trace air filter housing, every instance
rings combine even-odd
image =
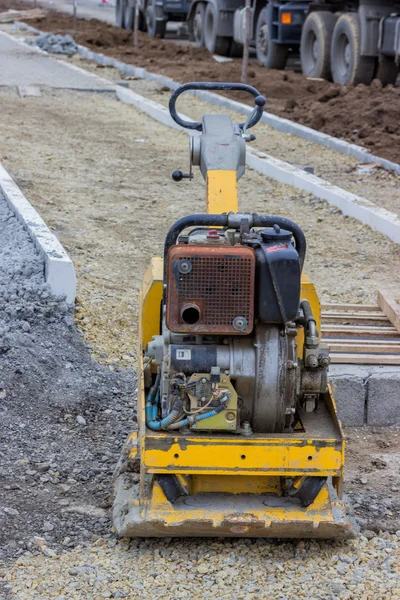
[[[240,246],[221,246],[217,247],[180,244],[169,249],[168,256],[167,279],[166,321],[168,329],[174,333],[217,334],[242,335],[252,333],[254,318],[255,256],[253,249]]]

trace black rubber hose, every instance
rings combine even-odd
[[[290,231],[293,235],[296,245],[296,249],[299,255],[300,267],[302,272],[306,254],[306,239],[303,231],[297,224],[290,220],[282,217],[274,216],[264,216],[256,214],[253,214],[253,227],[272,227],[276,224],[283,229]]]
[[[159,389],[161,377],[161,367],[158,367],[157,372],[157,373],[154,385],[150,388],[149,396],[148,397],[149,401],[153,404],[155,403],[157,393]]]
[[[312,311],[308,300],[303,299],[300,303],[300,307],[302,308],[304,314],[305,320],[308,329],[308,324],[311,320],[315,323],[317,322],[316,321],[312,313]]]
[[[164,283],[166,280],[167,262],[168,256],[168,251],[171,246],[175,245],[181,232],[188,227],[205,226],[226,227],[228,224],[228,215],[224,214],[194,214],[182,218],[175,222],[168,232],[165,240],[164,251]]]
[[[206,226],[225,227],[229,226],[229,215],[225,214],[195,214],[184,217],[179,220],[171,227],[166,236],[164,248],[164,281],[166,281],[168,251],[171,246],[175,245],[181,232],[188,227]],[[297,224],[290,220],[279,216],[265,216],[253,214],[253,227],[272,227],[276,224],[292,233],[296,244],[296,249],[299,255],[300,268],[303,269],[306,252],[306,239],[303,231]]]

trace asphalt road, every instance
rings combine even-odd
[[[77,0],[77,17],[88,19],[93,18],[113,24],[115,24],[115,3],[109,0],[105,3],[102,3],[101,0]],[[40,0],[37,4],[46,8],[58,10],[57,11],[73,15],[73,0]]]
[[[108,0],[104,3],[99,0],[77,0],[77,17],[82,18],[89,19],[93,18],[115,25],[115,0]],[[68,14],[73,14],[73,0],[39,0],[37,4],[46,8],[53,9]],[[177,30],[183,23],[168,23],[167,28],[167,37],[182,39],[177,36]],[[182,38],[188,43],[186,39]]]
[[[94,90],[98,91],[106,89],[113,90],[113,86],[109,82],[101,80],[83,72],[70,67],[63,62],[55,59],[44,53],[40,52],[35,48],[20,43],[3,32],[0,32],[0,54],[1,58],[0,81],[0,86],[14,86],[18,87],[35,86],[46,86],[50,87],[80,90]]]

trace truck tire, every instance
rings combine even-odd
[[[205,18],[206,8],[206,4],[203,2],[197,4],[195,10],[192,23],[193,39],[195,46],[201,48],[205,46],[204,38]]]
[[[380,80],[383,86],[391,84],[395,85],[399,72],[399,66],[395,62],[393,58],[389,58],[385,56],[381,56],[378,64],[376,74],[376,78]]]
[[[268,12],[265,6],[260,12],[257,20],[256,29],[256,50],[257,60],[262,63],[264,67],[271,69],[284,69],[286,65],[288,52],[288,46],[273,42],[269,39],[268,26]]]
[[[149,0],[147,4],[146,11],[146,22],[147,32],[150,37],[157,37],[164,38],[166,31],[166,20],[156,20],[156,5],[155,0]]]
[[[333,13],[325,11],[316,11],[310,13],[307,17],[302,30],[300,49],[300,54],[302,70],[304,76],[321,78],[331,80],[330,51],[333,31],[337,19]]]
[[[331,47],[331,66],[333,81],[339,85],[351,84],[356,85],[361,83],[369,85],[373,79],[376,61],[375,57],[361,56],[360,51],[360,23],[358,14],[354,13],[347,13],[340,16],[334,28]]]
[[[117,0],[116,5],[116,25],[117,27],[124,28],[124,24],[125,4],[126,0]]]
[[[129,4],[127,0],[125,0],[124,21],[124,25],[125,29],[129,30],[133,29],[134,13],[134,8],[133,6],[129,6]]]
[[[230,37],[217,36],[218,16],[218,12],[215,6],[211,3],[207,3],[206,12],[205,10],[204,42],[207,49],[210,53],[224,56],[228,56],[230,51],[231,41],[232,41]]]

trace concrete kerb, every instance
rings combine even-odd
[[[0,189],[12,211],[30,235],[38,250],[44,256],[45,270],[45,280],[49,285],[54,295],[65,295],[68,304],[74,304],[76,295],[76,279],[75,270],[72,261],[59,241],[24,195],[11,176],[0,163]]]
[[[248,147],[246,161],[249,166],[267,176],[284,183],[306,191],[340,209],[344,215],[353,217],[375,230],[379,231],[400,245],[400,219],[396,214],[379,207],[370,201],[336,186],[318,177],[281,160],[272,157],[264,153],[256,152]]]
[[[400,245],[400,219],[393,213],[378,207],[368,200],[346,191],[318,177],[285,162],[262,153],[257,153],[248,147],[246,158],[248,166],[269,177],[313,194],[317,197],[326,201],[330,204],[336,206],[346,215],[354,217],[374,229],[379,231]],[[116,91],[118,99],[134,106],[165,125],[180,129],[170,116],[167,108],[138,94],[118,85]],[[192,130],[184,130],[189,134],[193,135]]]
[[[95,81],[104,85],[104,89],[96,87],[91,88],[90,86],[86,88],[72,86],[64,89],[70,89],[78,91],[100,93],[115,93],[115,86],[108,80],[86,70],[84,70],[64,60],[61,60],[54,55],[52,55],[40,48],[33,45],[28,45],[25,41],[11,35],[4,31],[0,31],[0,35],[3,36],[24,47],[28,47],[32,52],[46,56],[46,58],[54,62],[67,67],[71,70],[84,75],[89,81]],[[33,30],[33,33],[38,33],[36,29],[29,27],[29,30]],[[24,27],[25,30],[28,27]]]
[[[378,164],[384,168],[400,174],[400,165],[372,154],[360,146],[318,131],[285,118],[280,117],[264,111],[261,121],[282,133],[287,133],[318,144],[346,155],[352,156],[361,162]],[[173,90],[181,84],[168,77],[154,73],[140,67],[133,66],[103,54],[94,52],[82,45],[78,45],[78,52],[82,57],[102,65],[117,68],[122,74],[135,76],[144,79],[152,80]],[[188,92],[212,104],[225,107],[231,110],[247,115],[252,111],[252,107],[208,91],[197,90]],[[43,34],[44,32],[17,20],[15,24],[20,28],[38,34]]]
[[[400,165],[371,154],[363,148],[359,146],[323,133],[308,127],[264,111],[261,121],[262,122],[283,133],[290,134],[323,146],[340,153],[352,156],[361,162],[369,162],[376,163],[388,170],[394,171],[400,174]],[[231,110],[247,115],[252,111],[252,107],[243,104],[207,91],[196,91],[195,94],[200,98],[216,105],[223,106]]]
[[[399,367],[390,366],[334,364],[329,367],[329,380],[332,388],[340,418],[346,426],[361,426],[365,425],[378,426],[400,426],[400,371]]]
[[[323,146],[346,155],[352,156],[361,162],[370,163],[376,163],[388,170],[392,170],[400,174],[400,165],[372,154],[360,146],[318,131],[308,127],[270,113],[265,111],[260,121],[283,133],[290,134]],[[143,68],[130,65],[113,58],[94,52],[83,46],[78,45],[78,51],[82,57],[102,65],[117,68],[122,74],[135,76],[144,79],[152,80],[173,90],[181,84],[168,77],[150,72]],[[248,116],[252,111],[252,107],[208,91],[196,90],[188,92],[211,104],[224,107]]]

